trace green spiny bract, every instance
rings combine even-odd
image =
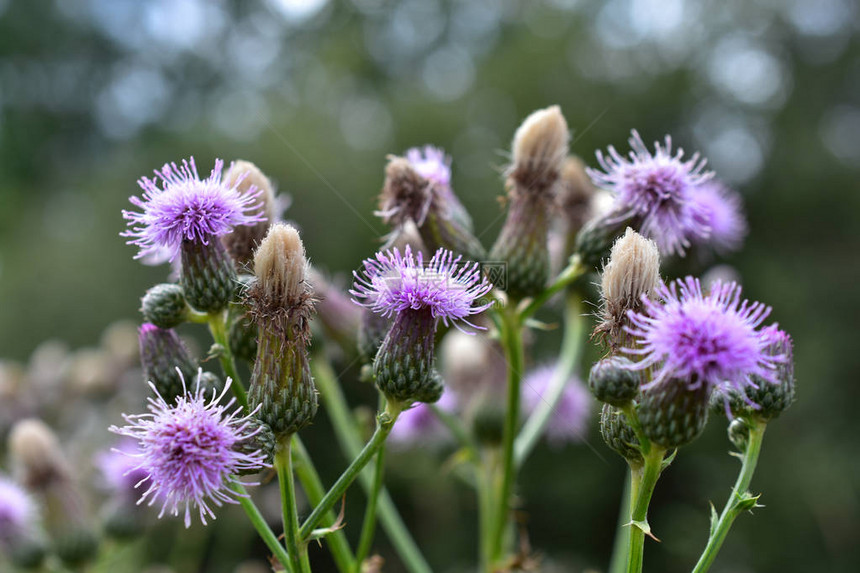
[[[629,359],[619,356],[604,359],[594,364],[590,372],[588,380],[588,386],[594,396],[601,401],[616,406],[621,406],[630,402],[639,395],[641,380],[641,372],[631,369],[632,363]]]
[[[187,305],[182,287],[178,284],[165,283],[154,286],[148,290],[142,299],[141,311],[145,321],[164,329],[174,328],[187,320],[189,310]]]
[[[676,448],[692,441],[702,433],[707,422],[709,409],[709,390],[706,383],[692,389],[687,381],[667,379],[644,391],[639,402],[637,412],[645,436],[654,443],[665,448]]]
[[[639,443],[634,430],[628,422],[624,413],[619,409],[609,404],[604,404],[601,411],[600,422],[600,433],[607,445],[632,464],[640,464],[644,462],[639,448]]]
[[[213,237],[208,243],[183,240],[181,251],[182,266],[181,275],[181,284],[188,304],[198,312],[212,313],[224,310],[233,298],[236,288],[236,273],[233,261],[220,241]]]

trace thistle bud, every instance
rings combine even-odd
[[[197,386],[204,395],[208,397],[215,396],[219,396],[222,392],[224,388],[224,383],[215,373],[200,371],[197,376],[195,382]],[[188,390],[194,390],[197,388],[190,388]]]
[[[602,323],[597,326],[595,332],[605,336],[613,350],[623,346],[627,346],[624,328],[629,322],[627,315],[628,310],[641,310],[643,296],[649,296],[660,283],[659,269],[660,265],[659,250],[654,242],[627,228],[625,234],[614,243],[608,263],[604,267],[601,279],[602,311]]]
[[[213,235],[202,241],[182,240],[181,257],[182,266],[180,280],[186,299],[190,306],[199,312],[212,313],[223,310],[233,298],[236,280],[236,272],[234,264],[222,243]]]
[[[665,379],[642,393],[637,412],[644,434],[654,443],[665,448],[676,448],[691,442],[701,434],[708,420],[710,391],[707,384],[702,384],[692,387],[688,382],[674,379]]]
[[[640,391],[641,375],[639,371],[631,369],[632,363],[627,357],[615,356],[601,360],[593,365],[589,375],[588,386],[595,398],[603,402],[616,406],[622,406],[636,398]]]
[[[139,330],[140,355],[145,381],[152,382],[158,392],[168,403],[172,402],[186,391],[182,380],[193,380],[197,372],[197,365],[186,346],[174,330],[170,329],[163,329],[149,323],[144,323]]]
[[[510,297],[517,299],[532,296],[543,290],[549,278],[550,266],[548,247],[548,231],[550,210],[563,161],[567,153],[569,134],[566,122],[557,105],[535,112],[528,117],[516,132],[513,143],[513,164],[509,170],[507,183],[509,208],[506,221],[489,255],[490,260],[507,263],[507,283],[504,288]]]
[[[600,433],[607,445],[632,464],[642,464],[643,460],[635,432],[628,422],[624,413],[619,409],[609,404],[604,404],[601,411],[600,422]]]
[[[70,478],[70,467],[62,451],[56,435],[42,420],[32,418],[19,421],[13,426],[9,435],[9,449],[19,482],[32,490],[43,492],[48,491],[56,485],[67,483]]]
[[[234,446],[235,450],[244,454],[253,455],[258,452],[263,454],[264,458],[263,463],[268,466],[272,463],[276,447],[276,438],[271,428],[264,422],[256,418],[251,418],[248,423],[248,428],[244,438]],[[240,476],[259,472],[255,469],[240,472]]]
[[[445,248],[472,260],[480,260],[485,256],[485,251],[479,240],[473,235],[471,218],[453,191],[450,184],[450,161],[441,150],[429,146],[422,150],[415,148],[408,151],[406,157],[390,157],[386,170],[385,183],[379,199],[379,210],[375,213],[387,223],[400,227],[411,221],[415,223],[422,240],[428,251],[432,253],[441,248]]]
[[[169,329],[178,326],[187,320],[189,310],[182,287],[176,284],[166,283],[154,286],[147,291],[142,300],[141,311],[145,321],[163,329]]]
[[[279,213],[273,185],[266,175],[253,163],[242,160],[237,160],[231,164],[225,176],[224,182],[227,186],[235,187],[241,195],[247,195],[252,192],[254,196],[253,209],[261,213],[264,218],[251,225],[234,227],[230,233],[221,236],[221,240],[228,252],[239,268],[244,268],[251,264],[254,252],[267,233],[269,227],[278,217]]]
[[[594,211],[593,200],[597,192],[597,189],[586,174],[584,162],[578,156],[569,156],[563,161],[555,204],[558,217],[563,225],[565,234],[572,240],[587,221],[591,219]],[[565,253],[568,257],[573,251]]]
[[[259,407],[258,418],[269,425],[280,441],[311,423],[318,406],[317,394],[311,375],[307,351],[310,338],[309,320],[313,309],[312,292],[307,279],[308,264],[299,234],[293,227],[285,224],[277,224],[272,226],[255,254],[254,263],[256,282],[249,291],[248,296],[251,312],[258,326],[258,341],[257,358],[253,369],[248,402],[253,409]]]

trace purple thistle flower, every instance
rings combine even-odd
[[[446,436],[444,426],[439,420],[429,404],[421,403],[416,403],[413,407],[401,412],[388,438],[392,444],[406,447],[440,441]],[[443,411],[453,413],[457,406],[456,398],[453,392],[445,390],[435,406]]]
[[[419,175],[437,185],[444,187],[450,187],[451,170],[450,165],[451,162],[450,157],[446,156],[443,150],[430,145],[427,145],[422,148],[411,148],[406,153],[406,158],[410,163],[412,167]]]
[[[584,439],[590,416],[592,399],[588,390],[578,378],[574,376],[566,384],[560,400],[557,405],[547,426],[545,432],[548,441],[554,445],[560,445],[566,442],[578,442]],[[538,368],[529,373],[523,380],[522,389],[522,407],[524,414],[529,415],[544,401],[555,371],[555,365],[549,364]]]
[[[217,159],[209,177],[201,181],[193,157],[182,161],[181,167],[173,163],[165,164],[160,171],[155,171],[155,179],[143,177],[137,182],[143,191],[142,197],[132,196],[129,201],[143,212],[122,210],[129,228],[120,235],[131,239],[127,242],[141,248],[135,258],[173,261],[178,253],[183,240],[199,243],[208,244],[211,239],[228,233],[237,225],[252,225],[265,220],[257,200],[262,190],[253,188],[242,194],[236,189],[242,178],[238,179],[232,187],[222,183],[223,160]]]
[[[364,261],[364,277],[354,272],[355,280],[354,289],[350,291],[354,302],[386,317],[396,315],[407,310],[429,310],[434,319],[441,318],[446,325],[450,323],[462,330],[458,323],[462,321],[473,328],[484,329],[465,320],[467,316],[479,313],[492,306],[492,301],[474,306],[475,301],[488,293],[493,287],[483,278],[478,263],[468,263],[457,266],[462,258],[441,247],[425,266],[421,252],[414,257],[411,248],[407,245],[402,256],[397,248],[377,253],[375,259],[371,258]]]
[[[122,498],[133,498],[136,493],[136,488],[138,484],[146,480],[149,475],[136,458],[138,451],[138,445],[136,441],[130,438],[122,438],[115,447],[98,454],[95,461],[101,473],[106,487],[113,493]]]
[[[742,207],[742,202],[739,194],[717,181],[709,181],[697,187],[692,196],[692,200],[703,227],[707,227],[710,231],[707,236],[698,236],[693,238],[696,244],[711,245],[719,254],[739,250],[748,230]]]
[[[697,153],[683,162],[684,151],[679,148],[673,155],[671,137],[667,135],[663,144],[655,143],[655,153],[650,153],[636,129],[628,140],[632,150],[627,159],[612,146],[608,147],[608,157],[598,150],[596,156],[603,171],[587,168],[587,172],[596,185],[605,187],[615,193],[616,222],[633,217],[640,219],[640,230],[645,236],[654,240],[665,254],[683,254],[692,241],[699,237],[708,237],[710,230],[704,223],[700,208],[693,198],[697,187],[712,177],[713,173],[705,170],[706,161]]]
[[[733,388],[743,393],[746,387],[756,387],[753,376],[773,383],[777,366],[784,358],[769,354],[767,350],[771,336],[768,329],[756,330],[772,310],[761,303],[741,300],[741,287],[734,283],[715,283],[706,296],[703,292],[699,280],[691,277],[658,287],[656,293],[663,302],[643,298],[643,312],[628,311],[631,325],[625,329],[636,338],[637,347],[624,349],[629,353],[642,355],[642,359],[632,367],[639,369],[655,368],[652,382],[646,385],[646,389],[664,380],[677,379],[688,381],[691,389],[702,386]]]
[[[251,416],[240,417],[242,408],[231,411],[235,398],[223,405],[218,404],[231,387],[229,378],[221,395],[212,394],[208,402],[200,386],[193,394],[188,392],[176,398],[175,404],[168,404],[150,383],[157,396],[148,398],[148,413],[137,415],[122,415],[129,425],[122,427],[112,426],[109,431],[138,440],[137,452],[127,454],[138,462],[130,471],[142,470],[147,476],[135,486],[148,485],[137,504],[147,501],[149,506],[159,499],[163,500],[159,518],[167,512],[176,517],[184,504],[184,522],[186,527],[190,527],[192,505],[198,509],[201,522],[205,525],[207,516],[214,519],[215,515],[210,504],[220,507],[224,503],[235,503],[240,495],[229,486],[240,483],[236,476],[240,471],[261,469],[266,466],[264,452],[244,453],[239,448],[241,443],[259,432],[259,426],[250,426]]]
[[[15,541],[26,536],[33,531],[38,513],[36,505],[29,493],[16,483],[4,476],[0,476],[0,545]]]

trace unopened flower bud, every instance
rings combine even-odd
[[[592,216],[594,211],[593,200],[597,189],[586,174],[584,162],[578,156],[569,156],[563,161],[555,204],[558,216],[568,237],[573,238]],[[565,254],[570,257],[572,251]]]
[[[621,346],[627,346],[624,328],[629,322],[627,315],[628,310],[641,310],[643,296],[649,296],[660,283],[660,258],[656,243],[628,228],[624,235],[613,245],[608,263],[604,267],[601,279],[602,313],[602,322],[594,331],[605,336],[613,350]]]
[[[184,393],[186,389],[183,384],[183,380],[193,380],[197,372],[197,365],[186,346],[175,331],[171,329],[163,329],[149,323],[145,323],[140,327],[139,335],[141,362],[145,380],[153,383],[157,391],[168,403],[172,403],[176,398]]]
[[[181,285],[165,283],[154,286],[147,291],[142,300],[141,311],[146,322],[151,323],[163,329],[169,329],[178,326],[187,320],[189,310]]]
[[[41,420],[32,418],[19,421],[13,426],[9,435],[9,449],[19,482],[31,490],[46,491],[59,483],[67,482],[70,477],[70,469],[55,433]]]
[[[555,188],[567,150],[569,135],[566,123],[558,107],[555,106],[535,112],[527,118],[517,131],[513,143],[513,163],[509,171],[507,186],[509,209],[505,223],[489,255],[491,261],[505,262],[507,274],[505,290],[514,300],[532,296],[544,289],[549,278],[550,266],[548,247],[549,212],[554,199]]]
[[[637,413],[644,433],[652,442],[667,449],[676,448],[691,442],[701,434],[708,420],[710,391],[707,384],[700,384],[692,388],[688,382],[674,379],[667,379],[644,391],[638,405]]]
[[[311,375],[307,350],[310,339],[310,315],[313,310],[312,291],[307,279],[308,266],[303,245],[298,233],[293,227],[285,224],[277,224],[272,226],[255,254],[254,265],[257,281],[248,293],[251,312],[258,326],[258,349],[251,380],[249,403],[252,408],[259,407],[258,418],[269,425],[278,439],[283,439],[311,423],[318,406],[317,394]]]
[[[641,381],[641,373],[630,368],[632,362],[624,356],[614,356],[596,362],[589,373],[588,386],[595,398],[603,402],[616,406],[622,406],[633,400],[639,394]]]
[[[624,413],[619,409],[609,404],[604,404],[601,411],[600,422],[600,433],[607,445],[632,464],[642,464],[643,460],[635,432],[628,422]]]
[[[231,351],[235,357],[244,360],[250,364],[254,363],[257,353],[257,325],[249,318],[239,318],[232,322],[228,335]]]
[[[200,241],[182,240],[181,255],[182,266],[180,281],[187,301],[191,307],[200,312],[211,313],[223,310],[233,298],[236,280],[236,272],[234,264],[220,240],[214,236],[210,236]]]
[[[222,236],[221,240],[238,267],[243,268],[251,264],[254,252],[267,233],[269,226],[277,220],[279,214],[273,185],[269,179],[255,164],[242,160],[237,160],[231,164],[224,178],[225,185],[236,188],[241,195],[246,195],[251,191],[254,196],[254,209],[261,213],[264,218],[251,225],[234,227],[231,232]]]
[[[244,454],[251,455],[262,454],[263,462],[267,466],[271,464],[273,460],[276,447],[276,438],[274,433],[270,427],[264,422],[256,418],[251,418],[248,423],[247,431],[244,438],[234,446],[235,450]],[[238,475],[246,475],[259,472],[258,469],[240,471]]]
[[[480,260],[484,257],[485,251],[479,240],[473,235],[471,218],[451,188],[449,160],[441,150],[428,146],[422,150],[417,148],[410,149],[404,157],[391,157],[387,166],[385,183],[379,199],[379,209],[376,214],[386,222],[400,228],[411,221],[416,225],[422,241],[431,254],[440,248],[445,248],[472,260]]]

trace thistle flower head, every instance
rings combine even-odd
[[[709,181],[697,187],[692,196],[692,201],[704,227],[709,228],[709,233],[706,237],[700,236],[694,237],[694,243],[710,245],[716,251],[720,253],[730,252],[739,249],[748,231],[747,223],[743,214],[741,198],[738,194],[721,183],[716,181]]]
[[[261,243],[254,256],[254,271],[258,280],[259,297],[271,305],[283,307],[293,306],[306,298],[309,286],[307,282],[308,266],[303,243],[297,230],[288,224],[279,223],[270,227],[265,239]]]
[[[521,188],[528,190],[545,191],[555,183],[559,176],[563,162],[567,154],[570,136],[567,123],[558,105],[554,105],[534,112],[527,117],[516,131],[512,144],[513,163],[511,169],[511,175]]]
[[[151,505],[160,499],[162,506],[159,518],[166,513],[176,516],[184,506],[184,526],[190,527],[192,508],[196,509],[203,524],[210,518],[216,518],[211,505],[219,507],[224,503],[235,503],[239,495],[229,486],[238,483],[236,475],[242,471],[259,469],[265,466],[265,454],[261,452],[247,452],[240,449],[243,441],[254,435],[260,428],[249,423],[250,416],[241,416],[242,408],[234,408],[234,398],[225,404],[219,403],[230,386],[229,379],[221,395],[212,394],[207,398],[199,387],[195,392],[186,392],[170,405],[156,390],[156,397],[149,397],[148,413],[136,415],[123,415],[128,425],[123,427],[111,426],[110,431],[137,440],[137,452],[129,454],[137,463],[131,470],[144,472],[147,476],[136,485],[145,489],[138,502]]]
[[[769,381],[774,381],[776,365],[783,360],[766,352],[770,339],[767,331],[756,329],[769,314],[771,309],[761,303],[741,300],[741,288],[735,283],[716,283],[707,294],[703,293],[699,280],[691,276],[657,288],[656,293],[663,301],[654,301],[643,297],[643,312],[630,311],[628,315],[632,325],[625,328],[636,340],[638,347],[625,349],[629,353],[642,355],[642,359],[633,366],[639,369],[655,367],[653,385],[671,378],[688,381],[691,389],[699,386],[733,388],[742,392],[745,387],[754,386],[752,376]]]
[[[33,529],[38,514],[36,505],[32,498],[21,486],[4,476],[0,476],[0,545],[26,537]]]
[[[120,235],[130,238],[128,242],[141,248],[135,258],[166,256],[171,262],[176,257],[184,240],[206,244],[215,236],[227,235],[236,225],[252,225],[264,220],[264,215],[260,213],[257,198],[262,191],[257,188],[240,193],[236,187],[242,180],[233,181],[232,186],[222,182],[223,161],[218,159],[208,178],[200,180],[194,159],[182,160],[181,168],[174,163],[165,164],[160,171],[156,169],[154,180],[144,176],[137,182],[143,191],[142,196],[132,196],[129,201],[142,211],[123,211],[123,216],[128,222],[129,228]]]
[[[641,221],[640,230],[647,237],[654,239],[663,253],[683,255],[687,247],[698,237],[709,237],[710,230],[703,218],[700,206],[694,200],[694,195],[700,185],[712,177],[713,173],[705,170],[706,161],[697,153],[685,161],[683,149],[678,148],[673,154],[671,137],[667,135],[663,144],[657,143],[653,154],[648,150],[638,132],[633,130],[629,142],[632,149],[628,157],[623,157],[612,145],[608,149],[608,157],[598,150],[597,159],[603,171],[587,168],[588,174],[597,185],[608,188],[615,193],[617,219],[636,217]]]
[[[406,159],[411,165],[412,169],[421,176],[434,184],[445,187],[450,186],[451,172],[451,160],[442,149],[427,145],[422,148],[411,148],[406,153]]]
[[[547,439],[553,444],[558,445],[568,442],[578,442],[584,439],[590,417],[591,405],[592,400],[589,392],[578,378],[572,377],[565,385],[561,398],[554,411],[545,431]],[[548,399],[548,393],[555,371],[555,365],[549,364],[535,369],[524,378],[522,387],[523,409],[525,413],[530,414]]]
[[[421,252],[414,256],[408,244],[403,254],[397,248],[377,253],[375,258],[365,259],[363,276],[354,271],[355,280],[354,289],[350,291],[356,303],[384,316],[391,316],[406,310],[429,310],[434,318],[441,318],[446,325],[452,323],[459,328],[459,321],[479,329],[465,318],[491,307],[492,302],[474,305],[475,301],[489,292],[492,287],[482,276],[478,263],[458,264],[462,258],[441,247],[425,266]]]

